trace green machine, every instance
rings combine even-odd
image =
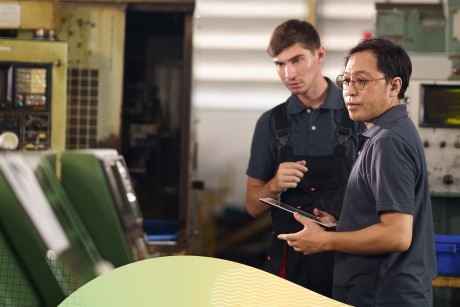
[[[109,260],[116,268],[131,262],[148,258],[146,243],[146,237],[142,227],[143,221],[134,189],[124,159],[116,150],[108,149],[90,149],[86,150],[68,150],[63,152],[61,158],[61,183],[103,258]]]
[[[0,231],[0,268],[2,273],[0,275],[0,294],[0,306],[29,306],[31,307],[40,306],[40,300],[31,282],[25,273],[21,265],[13,252],[13,249],[3,234],[3,230]],[[10,279],[14,277],[14,282]]]
[[[2,298],[4,306],[22,305],[18,302],[24,302],[23,306],[56,306],[82,285],[114,267],[103,260],[91,240],[69,202],[55,175],[53,164],[56,155],[34,153],[8,152],[0,155],[0,226],[1,230],[0,247],[2,252],[0,287],[6,289]]]
[[[445,33],[446,21],[442,4],[438,3],[434,4],[430,4],[384,3],[376,3],[377,14],[376,29],[376,36],[390,39],[399,43],[408,51],[431,52],[444,52],[446,45],[446,37]]]
[[[56,176],[57,170],[56,166],[57,160],[57,154],[54,152],[41,153],[28,151],[22,154],[26,162],[33,171],[48,202],[61,224],[67,236],[71,242],[71,247],[63,253],[63,257],[66,262],[74,272],[81,284],[85,283],[113,268],[112,264],[101,257],[101,255],[85,227],[74,207]]]
[[[460,80],[460,0],[448,0],[441,3],[424,4],[426,3],[412,3],[394,2],[376,3],[377,16],[376,25],[376,36],[389,39],[402,45],[406,50],[411,52],[432,53],[442,53],[449,57],[452,62],[452,70],[449,80]]]

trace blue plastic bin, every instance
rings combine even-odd
[[[460,236],[456,235],[443,235],[435,234],[435,241],[438,276],[460,276]]]
[[[143,223],[143,229],[147,236],[148,241],[178,241],[178,234],[179,222],[176,220],[166,220],[146,219]]]

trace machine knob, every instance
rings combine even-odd
[[[447,175],[444,175],[443,179],[443,183],[449,185],[453,184],[454,180],[453,176],[449,174],[445,174]]]
[[[0,138],[0,150],[14,150],[18,148],[19,143],[19,139],[17,135],[15,133],[7,131],[8,132],[5,132],[1,133]]]

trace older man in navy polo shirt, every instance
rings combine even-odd
[[[347,53],[345,71],[335,81],[342,89],[345,102],[352,121],[364,121],[368,129],[360,136],[360,145],[357,159],[350,174],[337,232],[326,231],[296,213],[295,218],[305,227],[300,232],[279,235],[280,240],[285,240],[297,251],[307,254],[313,254],[322,251],[336,251],[333,291],[333,298],[353,306],[432,306],[432,281],[436,276],[436,264],[432,212],[424,151],[417,131],[407,112],[406,106],[400,103],[408,86],[412,68],[410,58],[400,46],[384,39],[372,39],[362,41]],[[314,210],[326,222],[335,219],[323,211]]]

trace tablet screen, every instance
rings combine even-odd
[[[278,201],[271,198],[260,198],[258,199],[262,202],[276,207],[292,213],[297,212],[313,221],[318,224],[325,227],[332,228],[336,227],[336,223],[326,223],[322,222],[314,215],[308,213],[304,211],[286,204]]]

